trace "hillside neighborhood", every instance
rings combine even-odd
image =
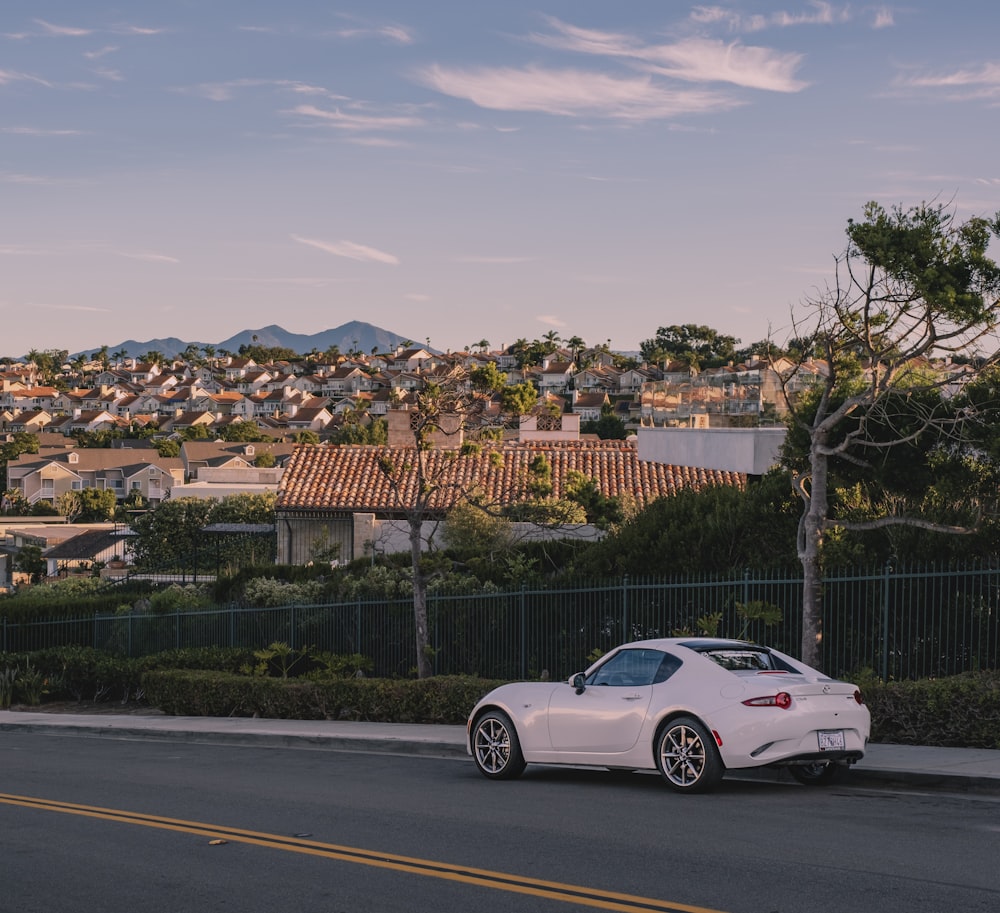
[[[271,358],[187,348],[182,358],[110,356],[107,349],[60,364],[41,358],[0,363],[0,440],[7,456],[2,506],[7,530],[5,570],[0,585],[10,584],[12,557],[27,541],[51,555],[50,571],[123,557],[122,542],[87,540],[85,548],[71,548],[74,497],[84,492],[111,492],[116,504],[142,510],[179,497],[220,498],[236,494],[277,494],[279,562],[306,562],[317,534],[329,538],[346,558],[360,557],[377,547],[406,549],[405,540],[388,528],[406,512],[411,495],[388,495],[379,465],[383,449],[414,446],[407,417],[418,392],[446,377],[488,371],[505,387],[488,395],[471,436],[485,443],[488,453],[466,454],[468,479],[462,490],[488,491],[499,501],[521,500],[526,494],[498,488],[495,479],[523,478],[532,460],[541,457],[553,468],[548,497],[563,498],[569,480],[586,478],[604,498],[626,498],[638,508],[681,488],[718,484],[745,486],[747,477],[767,471],[777,451],[787,396],[808,388],[826,371],[822,361],[759,358],[698,370],[692,362],[638,362],[601,347],[561,346],[551,337],[531,364],[522,345],[493,350],[486,341],[460,352],[439,353],[425,347],[398,345],[392,352],[312,352],[308,356]],[[651,444],[657,430],[672,428],[737,431],[771,438],[762,455],[741,459],[730,438],[716,437],[694,448]],[[24,533],[13,518],[62,514],[63,527]],[[513,413],[505,407],[504,392],[517,388],[528,392]],[[454,505],[454,497],[432,504],[435,517]],[[441,446],[460,447],[462,435]],[[258,345],[258,356],[275,353]]]

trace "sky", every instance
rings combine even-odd
[[[788,339],[797,309],[832,281],[848,218],[861,219],[866,201],[909,207],[931,200],[949,205],[959,220],[1000,210],[1000,7],[992,0],[908,0],[902,3],[752,2],[702,5],[660,0],[423,0],[416,2],[283,0],[3,0],[0,10],[0,356],[56,347],[76,351],[170,336],[209,344],[271,323],[307,335],[359,319],[443,351],[556,335],[630,351],[665,325],[704,324],[743,341]]]

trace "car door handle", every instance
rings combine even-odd
[[[630,701],[640,700],[642,698],[642,694],[636,693],[634,694],[621,696],[623,700]]]

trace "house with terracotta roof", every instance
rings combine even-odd
[[[405,519],[408,512],[418,508],[417,451],[406,447],[297,445],[285,471],[280,488],[277,509],[278,563],[307,563],[318,542],[336,543],[344,560],[362,557],[378,545],[386,527]],[[501,508],[531,499],[532,466],[543,459],[550,469],[551,499],[562,499],[574,472],[591,479],[605,497],[628,497],[641,507],[684,488],[697,488],[712,484],[745,485],[745,475],[641,461],[633,444],[617,441],[532,442],[484,445],[466,452],[441,447],[422,452],[427,462],[426,477],[436,481],[423,515],[429,525],[441,520],[450,508],[473,492]],[[389,475],[384,469],[389,463],[398,469]]]

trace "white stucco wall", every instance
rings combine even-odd
[[[652,428],[640,427],[637,432],[637,447],[639,459],[652,462],[761,475],[765,473],[777,463],[780,449],[786,434],[785,428],[738,429],[734,428]]]

